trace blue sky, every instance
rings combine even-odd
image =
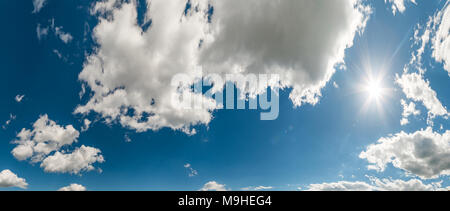
[[[417,5],[407,2],[405,12],[393,15],[390,4],[383,1],[365,1],[371,8],[372,12],[363,32],[354,36],[353,46],[345,50],[345,69],[338,70],[321,90],[320,100],[316,105],[306,104],[296,107],[289,97],[292,88],[286,88],[280,91],[280,107],[279,118],[273,121],[263,121],[259,120],[260,110],[217,110],[213,112],[213,119],[207,124],[195,125],[196,135],[190,135],[167,127],[140,132],[116,122],[107,123],[101,115],[94,112],[84,115],[74,113],[77,106],[86,104],[92,95],[79,96],[83,82],[78,79],[88,55],[92,54],[99,45],[93,38],[92,30],[98,23],[97,16],[89,13],[95,3],[75,0],[59,1],[47,0],[40,12],[34,13],[33,1],[0,1],[2,27],[6,29],[0,35],[1,42],[0,59],[2,66],[0,81],[0,122],[6,128],[0,129],[0,170],[9,169],[28,183],[27,190],[56,190],[74,183],[83,185],[89,190],[199,190],[208,182],[214,181],[230,190],[262,186],[269,187],[273,190],[290,190],[307,189],[312,184],[335,183],[340,181],[373,183],[372,178],[409,181],[417,178],[426,185],[442,181],[441,187],[450,186],[449,178],[444,169],[437,176],[427,180],[405,168],[396,167],[389,163],[384,171],[368,170],[368,160],[360,158],[360,153],[383,137],[402,132],[409,134],[429,127],[439,134],[443,134],[450,127],[445,115],[434,117],[432,126],[427,120],[427,109],[421,102],[408,99],[396,80],[396,74],[402,75],[404,68],[417,48],[413,43],[417,24],[425,25],[429,19],[446,6],[446,1],[418,1]],[[11,152],[16,146],[13,142],[22,129],[33,129],[32,125],[40,116],[45,114],[60,126],[72,125],[80,134],[76,142],[65,150],[69,151],[84,145],[100,149],[105,162],[93,163],[94,170],[75,173],[47,172],[37,163],[17,160]],[[437,97],[444,107],[450,104],[450,95],[448,91],[449,75],[442,63],[435,60],[432,55],[432,50],[429,45],[424,52],[422,64],[427,69],[423,77],[430,82],[430,87],[437,93]],[[387,90],[382,97],[381,109],[377,109],[373,100],[365,111],[362,107],[369,97],[369,93],[359,90],[369,73],[375,75],[382,75],[382,86]],[[409,124],[401,126],[403,107],[400,103],[402,99],[415,103],[421,114],[409,117]],[[67,44],[57,36],[51,22],[74,38]],[[38,25],[49,28],[48,34],[39,40],[36,31]],[[145,9],[144,1],[138,1],[138,19],[143,20]],[[85,118],[94,121],[86,132],[81,132]],[[189,176],[190,169],[183,167],[188,163],[198,174]],[[19,103],[15,99],[16,95],[25,95]],[[8,187],[3,190],[23,190],[18,187]],[[6,124],[11,115],[15,116],[10,123]]]

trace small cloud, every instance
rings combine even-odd
[[[274,188],[270,186],[258,186],[257,188],[256,186],[254,190],[258,191],[261,190],[269,190]]]
[[[193,177],[198,175],[198,174],[197,170],[193,169],[191,165],[191,164],[188,163],[184,165],[184,169],[185,167],[189,172],[189,177]]]
[[[62,27],[55,27],[55,35],[59,37],[65,44],[67,44],[73,40],[73,38],[71,34],[69,33],[65,33],[67,32],[62,31]]]
[[[46,0],[33,0],[33,4],[34,8],[33,13],[37,13],[45,6]]]
[[[41,27],[40,23],[39,25],[38,23],[36,31],[37,33],[37,37],[39,41],[41,40],[48,35],[49,29],[49,27]]]
[[[92,122],[88,119],[84,119],[84,124],[81,129],[81,132],[85,132],[89,129]]]
[[[201,191],[227,191],[226,185],[217,183],[216,181],[211,181],[207,183],[202,187],[203,188],[199,190]]]
[[[66,62],[68,61],[68,58],[64,56],[63,55],[59,50],[55,49],[54,48],[53,52],[58,58]]]
[[[132,142],[131,138],[127,135],[129,134],[125,134],[124,138],[126,143],[128,143]]]
[[[95,170],[94,163],[101,163],[105,162],[100,150],[96,148],[84,146],[79,147],[74,150],[68,150],[76,142],[80,134],[72,125],[63,126],[59,125],[54,121],[49,119],[47,115],[42,115],[33,125],[33,129],[29,129],[23,128],[12,143],[17,145],[11,152],[14,157],[20,161],[29,161],[33,164],[40,163],[39,167],[43,168],[45,172],[56,173],[64,173],[79,174],[82,172]]]
[[[50,29],[54,34],[57,37],[63,42],[66,44],[70,43],[73,39],[73,37],[71,34],[64,31],[62,26],[55,26],[55,19],[50,19],[51,25],[46,27],[42,27],[39,23],[37,26],[37,30],[36,28],[38,40],[40,40],[49,34]],[[62,57],[60,53],[58,51],[54,50],[53,52],[57,54],[60,58]]]
[[[80,101],[82,99],[86,92],[86,89],[85,84],[82,84],[81,90],[80,90],[79,95]]]
[[[18,95],[15,97],[15,101],[19,103],[22,102],[23,98],[24,100],[25,95]]]
[[[10,114],[10,118],[4,123],[6,124],[1,127],[4,129],[6,129],[7,125],[8,127],[12,121],[16,119],[16,116],[12,114]]]
[[[86,188],[84,186],[77,184],[71,184],[71,185],[64,187],[61,188],[57,191],[86,191]]]
[[[333,82],[333,86],[336,88],[339,88],[339,85],[335,82]]]
[[[24,189],[26,189],[28,185],[28,184],[25,179],[21,178],[20,178],[15,174],[9,170],[7,169],[0,172],[0,188],[17,187]]]
[[[243,188],[240,190],[247,191],[259,191],[270,190],[274,188],[271,186],[258,186],[256,187],[250,186],[248,187]]]

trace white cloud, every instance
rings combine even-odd
[[[73,39],[72,35],[69,33],[63,31],[62,27],[55,27],[54,29],[55,31],[55,35],[61,39],[61,41],[62,41],[66,44],[72,41]]]
[[[355,182],[343,181],[332,183],[312,184],[308,186],[308,191],[443,191],[450,190],[450,187],[442,188],[441,183],[437,183],[425,184],[421,181],[417,179],[412,179],[408,181],[387,179],[380,179],[369,177],[371,181],[370,184],[365,182],[357,181]]]
[[[204,15],[200,13],[179,19],[184,10],[186,2],[178,1],[167,1],[153,0],[147,14],[151,14],[152,22],[151,30],[143,32],[137,24],[136,6],[134,2],[124,3],[119,8],[112,10],[112,17],[107,19],[100,18],[100,23],[94,30],[94,36],[100,46],[96,53],[88,57],[79,78],[88,84],[94,94],[87,104],[76,109],[75,113],[86,113],[94,111],[103,115],[107,122],[118,120],[122,125],[142,132],[148,130],[157,130],[163,127],[167,127],[189,133],[193,133],[189,126],[197,124],[208,124],[212,118],[210,111],[217,107],[215,102],[207,99],[199,94],[193,95],[198,99],[205,99],[205,108],[193,111],[173,106],[172,101],[173,93],[177,93],[177,88],[170,86],[171,79],[177,73],[188,73],[192,75],[198,69],[195,63],[198,49],[198,45],[203,33],[203,29],[206,22]],[[207,7],[205,0],[199,10]]]
[[[11,113],[9,118],[2,127],[4,129],[8,128],[6,127],[10,125],[12,121],[16,119],[16,116],[12,114]]]
[[[49,119],[47,115],[42,115],[33,125],[33,130],[29,130],[24,128],[17,136],[18,139],[13,142],[19,146],[13,149],[12,153],[16,159],[21,160],[26,160],[31,158],[33,162],[37,162],[41,161],[44,157],[52,152],[59,150],[62,146],[68,146],[77,141],[78,136],[79,138],[79,132],[70,125],[63,127],[58,125],[53,121]]]
[[[33,4],[34,8],[33,13],[38,13],[44,6],[46,2],[46,0],[33,0]]]
[[[15,101],[19,103],[24,99],[25,95],[18,95],[15,97]]]
[[[432,41],[433,45],[433,56],[438,62],[442,62],[444,64],[444,68],[446,69],[450,77],[450,5],[448,0],[443,10],[436,15],[434,20],[438,27],[437,31],[436,31]]]
[[[403,110],[401,122],[402,127],[404,125],[410,124],[409,123],[408,117],[412,115],[415,116],[419,115],[420,113],[420,111],[416,109],[416,105],[412,102],[411,101],[408,105],[405,100],[401,100],[401,103],[403,107]]]
[[[59,151],[64,147],[68,147],[77,141],[80,134],[72,125],[65,126],[65,127],[58,125],[53,121],[49,119],[47,115],[42,115],[33,125],[33,130],[23,128],[13,143],[18,145],[11,152],[15,158],[21,161],[29,160],[33,163],[37,163],[41,162],[41,166],[45,171],[50,172],[73,173],[77,174],[81,171],[89,171],[94,169],[92,164],[96,162],[104,162],[103,158],[100,154],[100,150],[95,148],[82,146],[81,148],[78,148],[71,153],[67,153],[64,151]],[[54,151],[55,153],[51,155]]]
[[[339,88],[339,85],[335,82],[333,82],[333,86],[336,88]]]
[[[83,186],[79,184],[70,184],[69,186],[63,187],[58,190],[59,191],[86,191],[86,188]]]
[[[84,119],[82,129],[81,127],[81,132],[85,132],[89,129],[92,122],[88,119]]]
[[[71,42],[73,40],[73,36],[69,33],[63,31],[63,27],[61,26],[56,26],[55,24],[55,20],[54,18],[50,20],[50,26],[48,26],[44,27],[40,25],[42,24],[38,24],[36,29],[37,33],[38,40],[40,40],[47,36],[48,35],[50,30],[53,32],[56,37],[60,39],[63,43],[67,44]],[[53,52],[57,54],[59,58],[62,58],[62,55],[56,50]]]
[[[54,48],[53,53],[55,53],[55,56],[56,54],[58,58],[61,59],[63,58],[62,54],[56,49],[55,50]]]
[[[208,35],[204,42],[200,61],[205,69],[217,72],[227,72],[234,71],[258,74],[262,73],[279,74],[282,86],[294,88],[289,97],[297,107],[306,104],[317,104],[321,95],[321,90],[331,78],[335,71],[335,66],[343,62],[345,55],[345,49],[351,47],[356,33],[364,29],[368,16],[371,12],[370,8],[360,5],[359,1],[347,0],[335,1],[317,0],[312,2],[307,0],[288,1],[254,0],[244,1],[233,0],[229,1],[215,1],[211,29],[212,33]],[[250,16],[248,10],[252,11]]]
[[[37,32],[37,36],[39,41],[42,39],[46,36],[47,36],[49,31],[49,27],[41,27],[40,23],[39,25],[38,23],[36,31]]]
[[[26,189],[28,185],[25,179],[21,178],[20,178],[15,174],[9,170],[4,170],[0,172],[0,188],[15,187],[20,187],[18,188]]]
[[[422,74],[426,71],[422,67],[422,56],[430,43],[431,45],[432,57],[438,62],[443,63],[444,69],[450,74],[450,20],[450,1],[447,1],[442,10],[438,10],[434,15],[435,16],[430,16],[425,26],[419,24],[416,29],[414,35],[414,43],[418,48],[414,54],[413,52],[412,58],[410,64],[413,64]]]
[[[422,63],[422,57],[424,53],[432,35],[432,27],[434,20],[430,17],[425,27],[424,27],[419,24],[415,30],[414,35],[414,45],[419,48],[417,48],[416,52],[412,54],[412,58],[410,62],[410,64],[414,64],[416,63],[417,68],[421,69]]]
[[[132,141],[128,134],[125,134],[124,138],[126,143],[128,143],[132,142]]]
[[[227,191],[226,185],[220,184],[214,181],[211,181],[207,183],[202,187],[203,188],[199,190],[201,191]]]
[[[197,170],[193,169],[191,165],[191,164],[188,163],[184,165],[184,169],[185,167],[189,172],[189,177],[193,177],[198,175],[198,174]]]
[[[173,76],[178,73],[186,73],[193,76],[200,68],[209,73],[229,73],[238,70],[249,73],[277,73],[281,75],[282,86],[295,88],[290,97],[296,105],[300,106],[305,103],[316,104],[324,87],[335,71],[334,66],[343,61],[346,49],[352,46],[355,34],[364,28],[370,9],[362,6],[358,0],[327,1],[323,0],[311,1],[307,0],[287,1],[257,0],[238,1],[234,0],[222,1],[194,0],[190,1],[196,10],[191,10],[184,16],[187,1],[174,1],[152,0],[145,17],[152,22],[149,30],[143,31],[137,23],[137,15],[135,2],[122,3],[111,0],[97,3],[92,12],[100,16],[99,24],[95,27],[93,35],[99,46],[94,54],[89,55],[78,78],[92,89],[93,95],[88,103],[77,108],[76,113],[86,114],[93,111],[102,115],[107,122],[118,121],[124,126],[138,131],[155,130],[166,127],[192,134],[191,126],[199,124],[209,124],[212,118],[211,112],[217,108],[216,103],[196,93],[197,100],[205,100],[205,109],[187,110],[172,105],[172,96],[177,90],[169,85]],[[208,21],[208,2],[215,8],[210,23]],[[193,79],[185,81],[192,84]],[[249,15],[248,10],[254,11]]]
[[[73,39],[72,35],[69,33],[63,31],[63,27],[61,26],[55,26],[55,19],[51,19],[51,27],[57,37],[66,44],[72,41]]]
[[[103,163],[104,159],[102,155],[100,150],[92,147],[87,147],[83,145],[81,147],[76,149],[72,153],[67,153],[56,152],[54,155],[46,157],[42,162],[40,166],[47,172],[56,173],[65,173],[78,174],[82,171],[90,171],[96,169],[92,164],[97,163]]]
[[[117,0],[103,0],[105,1],[100,1],[96,3],[94,7],[92,8],[91,12],[94,16],[97,13],[104,14],[114,9],[114,5],[115,7],[117,4]]]
[[[385,3],[389,3],[392,4],[391,8],[394,15],[398,12],[403,13],[406,9],[405,2],[410,2],[414,4],[417,4],[415,0],[385,0]]]
[[[341,182],[331,183],[313,184],[309,185],[308,190],[309,191],[372,191],[373,187],[370,185],[364,182],[357,182],[339,181]]]
[[[256,187],[250,186],[248,187],[242,188],[242,190],[247,191],[259,191],[270,190],[274,188],[270,186],[258,186]]]
[[[434,118],[436,116],[447,116],[448,114],[447,110],[442,104],[437,97],[436,93],[430,86],[429,81],[426,81],[421,74],[415,73],[404,73],[400,76],[396,75],[396,82],[402,89],[408,99],[411,99],[417,102],[422,102],[424,106],[428,109],[431,118]]]
[[[396,168],[402,169],[409,173],[416,175],[423,179],[427,179],[438,178],[439,176],[450,175],[450,131],[440,134],[435,132],[430,128],[410,134],[402,132],[390,137],[382,138],[375,144],[371,145],[358,156],[362,159],[366,159],[371,164],[367,167],[373,170],[384,171],[388,164],[392,164]]]

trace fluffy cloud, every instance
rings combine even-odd
[[[201,191],[227,191],[227,189],[225,185],[221,184],[218,183],[214,181],[211,181],[207,183],[202,187],[203,188],[199,190]]]
[[[76,141],[80,134],[71,124],[65,127],[62,127],[58,125],[53,121],[49,119],[47,115],[42,115],[33,125],[33,130],[29,130],[24,128],[17,136],[18,139],[13,142],[18,145],[18,146],[13,149],[12,153],[16,159],[21,160],[26,160],[31,158],[33,162],[37,162],[41,161],[44,157],[52,152],[59,150],[61,147],[70,145]]]
[[[67,44],[71,42],[73,40],[73,36],[71,34],[64,31],[62,26],[55,26],[55,19],[50,19],[51,25],[45,27],[40,24],[37,25],[37,29],[36,29],[38,40],[40,40],[47,36],[48,35],[50,30],[53,32],[56,37],[60,39],[63,43]],[[60,58],[63,56],[57,51],[55,49],[54,51],[58,56]]]
[[[408,105],[405,100],[401,100],[401,103],[403,107],[403,111],[402,116],[403,117],[401,120],[401,125],[405,125],[409,124],[409,122],[408,117],[412,115],[415,116],[419,115],[420,113],[420,111],[416,109],[416,105],[412,102],[411,101]]]
[[[418,176],[424,179],[430,179],[445,175],[450,175],[450,131],[440,134],[435,132],[430,128],[410,134],[402,132],[390,137],[382,138],[375,144],[371,145],[364,151],[360,154],[360,158],[365,159],[371,164],[367,167],[373,170],[384,171],[387,165],[391,163],[394,167],[405,170],[407,172]]]
[[[20,187],[18,188],[26,189],[28,185],[25,179],[21,178],[20,178],[15,174],[9,170],[4,170],[0,172],[0,186],[1,188],[14,187]]]
[[[82,128],[81,129],[82,132],[87,132],[85,131],[89,130],[90,126],[92,122],[88,119],[84,119]]]
[[[446,69],[450,77],[450,5],[449,0],[444,8],[444,9],[437,14],[434,20],[438,27],[434,37],[432,41],[433,45],[433,56],[438,62],[442,62],[444,64],[444,68]]]
[[[33,4],[34,8],[33,13],[38,13],[44,6],[46,2],[46,0],[33,0]]]
[[[15,158],[21,161],[25,160],[29,160],[33,163],[37,163],[42,162],[41,166],[45,171],[50,172],[73,173],[77,174],[81,171],[88,171],[93,170],[92,163],[99,162],[104,162],[103,158],[100,154],[100,150],[90,147],[83,146],[70,153],[65,153],[61,148],[70,146],[77,141],[80,134],[72,125],[65,126],[65,127],[58,125],[53,121],[49,119],[47,115],[42,115],[33,125],[33,130],[23,128],[13,143],[18,145],[11,152]],[[54,151],[55,153],[51,155]]]
[[[438,11],[434,16],[430,16],[426,24],[424,25],[418,24],[415,30],[413,47],[416,49],[411,54],[412,56],[410,62],[405,67],[404,71],[401,76],[396,76],[396,82],[402,89],[407,98],[417,102],[422,102],[428,111],[428,124],[432,126],[433,124],[433,119],[437,116],[441,116],[447,119],[448,117],[448,112],[445,106],[444,107],[438,98],[437,94],[431,87],[429,81],[425,79],[425,74],[427,70],[423,65],[422,59],[425,52],[430,48],[432,55],[436,61],[444,63],[444,68],[448,69],[447,61],[450,47],[450,39],[448,39],[450,26],[450,21],[447,21],[450,11],[448,7],[450,1],[447,1],[442,11]],[[404,109],[403,117],[401,121],[402,125],[409,124],[408,116],[418,114],[416,110],[414,114],[415,104],[407,104],[402,102]]]
[[[196,64],[199,43],[203,35],[203,31],[207,21],[204,17],[204,13],[197,13],[180,17],[185,11],[186,2],[153,0],[147,12],[152,21],[151,29],[144,31],[137,23],[137,15],[135,2],[123,3],[119,8],[109,11],[112,17],[100,18],[100,22],[94,30],[94,36],[99,46],[96,53],[88,57],[83,70],[79,76],[80,80],[86,82],[94,93],[93,96],[87,104],[76,109],[75,113],[86,113],[93,111],[101,114],[108,121],[119,120],[122,125],[136,130],[140,132],[148,130],[157,130],[163,127],[167,127],[193,134],[190,125],[209,123],[212,119],[210,111],[217,107],[215,102],[207,99],[200,94],[195,94],[188,90],[184,91],[199,100],[205,101],[204,109],[199,109],[194,111],[185,109],[181,106],[172,106],[173,93],[178,93],[177,87],[170,86],[172,78],[176,73],[187,73],[194,76],[198,68]],[[203,12],[207,7],[207,1],[190,1],[200,4],[198,8]],[[112,7],[95,7],[102,8],[104,13]],[[192,78],[188,83],[194,83]]]
[[[432,119],[436,116],[447,116],[448,114],[447,110],[442,104],[437,97],[436,93],[430,86],[429,82],[424,79],[422,74],[416,73],[404,73],[400,76],[397,75],[396,82],[401,87],[407,98],[411,99],[417,102],[422,102],[423,104],[428,110]]]
[[[429,45],[432,51],[432,57],[438,62],[443,63],[445,70],[450,73],[450,20],[450,1],[447,1],[442,10],[437,11],[434,16],[430,16],[425,26],[419,24],[415,31],[414,37],[415,45],[419,47],[416,52],[412,54],[411,64],[415,64],[415,67],[422,73],[425,71],[422,67],[422,56]]]
[[[58,173],[67,173],[78,174],[82,171],[90,171],[95,169],[92,164],[98,162],[103,164],[104,160],[100,150],[95,148],[89,147],[82,145],[81,147],[76,149],[72,152],[67,154],[59,152],[57,152],[53,155],[48,157],[43,160],[40,166],[47,172]]]
[[[385,3],[389,3],[393,5],[391,7],[394,15],[398,12],[402,13],[406,10],[405,3],[406,2],[410,2],[416,4],[417,4],[415,0],[385,0]]]
[[[83,186],[79,184],[71,184],[71,185],[64,187],[60,188],[58,191],[86,191],[86,188]]]
[[[98,45],[95,53],[87,57],[79,79],[88,85],[94,94],[88,103],[77,108],[74,113],[86,114],[92,111],[100,114],[107,122],[118,121],[124,126],[140,131],[155,130],[166,127],[192,134],[191,126],[199,124],[208,124],[212,118],[211,112],[217,108],[216,102],[202,95],[192,93],[186,89],[179,95],[192,94],[196,101],[204,101],[203,109],[188,110],[172,105],[173,94],[181,91],[175,87],[169,86],[173,76],[179,72],[194,76],[201,70],[208,73],[262,73],[281,74],[281,86],[295,88],[290,97],[297,107],[305,103],[316,104],[321,96],[321,89],[329,80],[335,71],[334,67],[343,62],[346,49],[352,46],[355,35],[365,27],[370,9],[361,5],[360,1],[352,0],[327,1],[291,0],[284,1],[258,0],[239,1],[235,0],[223,1],[193,0],[189,1],[193,9],[186,11],[186,1],[169,1],[157,0],[147,1],[148,9],[145,16],[144,25],[151,23],[149,29],[144,30],[138,23],[135,2],[121,3],[114,0],[100,2],[95,5],[92,12],[99,16],[99,24],[95,27],[93,35]],[[192,85],[194,77],[185,82]],[[214,8],[212,17],[209,13],[210,7]]]
[[[370,8],[360,5],[358,1],[349,0],[331,1],[318,0],[314,1],[302,0],[273,1],[269,0],[254,0],[244,1],[232,0],[230,1],[215,1],[213,5],[214,9],[211,26],[211,32],[204,41],[200,61],[204,68],[210,71],[256,73],[280,74],[281,87],[292,87],[291,99],[297,107],[307,103],[315,105],[319,100],[321,91],[335,71],[335,66],[344,61],[345,49],[351,47],[356,33],[364,29],[368,16],[371,12]]]
[[[63,31],[63,27],[61,26],[55,26],[55,19],[52,19],[51,22],[51,28],[54,32],[55,36],[59,38],[60,40],[66,44],[67,44],[73,40],[73,38],[71,34]]]
[[[441,183],[437,183],[425,184],[421,181],[417,179],[412,179],[408,181],[398,180],[385,179],[381,180],[373,177],[369,177],[372,183],[361,182],[359,181],[355,182],[343,181],[332,183],[312,184],[308,186],[308,191],[443,191],[450,190],[450,187],[442,188]]]
[[[68,33],[63,31],[62,27],[55,27],[55,35],[61,39],[61,41],[62,41],[66,44],[72,41],[73,38],[71,34]]]
[[[79,136],[79,132],[70,125],[63,127],[57,124],[53,121],[49,119],[47,115],[42,115],[33,125],[33,130],[24,129],[17,135],[18,139],[13,142],[19,146],[13,149],[12,153],[16,159],[21,160],[26,160],[31,158],[33,162],[37,162],[41,161],[44,157],[52,152],[59,150],[61,147],[70,145],[75,142]]]

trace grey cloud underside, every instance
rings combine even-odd
[[[27,188],[28,184],[25,179],[19,177],[14,173],[7,169],[0,172],[0,188],[18,187],[23,189]]]
[[[450,131],[440,134],[429,128],[426,130],[418,131],[414,133],[410,134],[403,132],[397,134],[391,137],[382,138],[375,144],[369,146],[365,151],[360,154],[360,158],[365,159],[370,163],[369,169],[384,171],[388,164],[392,164],[394,167],[405,170],[407,172],[420,177],[423,179],[433,179],[442,176],[450,175]]]
[[[138,25],[135,2],[122,3],[111,0],[97,3],[92,12],[99,16],[100,23],[95,27],[93,36],[99,45],[94,54],[87,57],[83,70],[79,76],[80,80],[87,84],[94,94],[89,102],[78,107],[75,112],[85,114],[93,111],[101,115],[107,122],[118,121],[124,126],[139,131],[156,130],[166,127],[192,134],[191,126],[209,123],[213,118],[211,112],[218,108],[215,101],[200,95],[195,95],[196,100],[204,101],[204,109],[184,110],[171,104],[171,97],[177,90],[169,85],[173,76],[178,73],[193,75],[203,68],[203,73],[268,73],[279,74],[281,79],[281,87],[293,87],[290,97],[297,107],[307,103],[316,105],[321,95],[321,90],[335,72],[334,66],[343,62],[346,49],[352,46],[355,35],[363,30],[371,10],[355,0],[339,0],[335,1],[319,0],[314,1],[298,0],[274,1],[270,0],[224,1],[192,0],[192,9],[184,15],[187,1],[167,1],[157,0],[147,1],[149,7],[145,16],[147,21],[151,20],[151,26],[145,31]],[[211,5],[214,9],[210,23],[207,14]],[[184,94],[192,92],[186,89]],[[194,79],[186,81],[193,83]]]

